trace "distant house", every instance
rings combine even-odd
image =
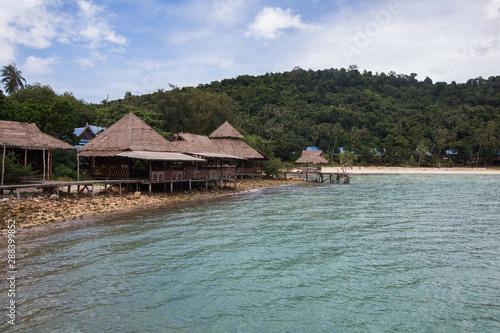
[[[301,157],[294,162],[297,164],[328,164],[329,162],[327,159],[322,156],[322,150],[303,150],[302,153]]]
[[[244,137],[227,121],[208,136],[213,140],[215,146],[219,148],[223,153],[245,159],[247,160],[241,164],[237,171],[240,175],[258,173],[262,172],[262,161],[268,160],[269,158],[251,147],[242,140]]]
[[[74,129],[74,133],[79,139],[80,140],[76,147],[82,147],[87,143],[98,135],[98,134],[106,129],[106,127],[102,127],[91,125],[90,126],[87,122],[85,126],[85,127],[76,128]]]
[[[43,178],[50,179],[52,172],[52,151],[58,149],[76,149],[69,144],[47,134],[42,132],[34,123],[28,123],[9,121],[0,121],[0,145],[4,157],[9,152],[13,152],[20,158],[20,163],[26,165],[31,164],[34,170],[42,171]],[[2,160],[2,170],[3,168],[3,158]]]

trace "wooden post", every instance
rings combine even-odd
[[[68,185],[68,195],[70,195],[71,191],[71,185]]]
[[[92,184],[92,199],[94,199],[95,194],[94,183],[95,182],[90,183]]]
[[[43,163],[43,181],[45,181],[46,171],[46,166],[45,153],[45,149],[43,149],[42,157]]]
[[[149,191],[148,195],[151,196],[152,194],[152,163],[153,162],[149,161]]]
[[[6,146],[4,143],[3,147],[3,151],[2,166],[1,181],[1,185],[4,185],[4,178],[5,162],[6,150]]]
[[[21,197],[20,196],[20,188],[18,187],[17,186],[16,191],[17,198],[19,201]]]
[[[25,149],[25,153],[24,164],[25,167],[27,164],[27,149]],[[27,179],[26,174],[24,177],[24,182],[26,185]]]
[[[79,149],[77,146],[77,181],[81,180],[79,179],[80,177],[79,178],[80,174],[79,176],[80,170],[80,166],[79,153]]]
[[[192,182],[191,177],[188,178],[189,186],[189,191],[192,192]]]
[[[49,148],[48,152],[47,161],[47,180],[49,180],[50,182],[51,176],[51,164],[52,166],[51,159],[51,151]]]
[[[119,192],[120,198],[122,195],[122,185],[123,184],[119,183]]]
[[[170,181],[170,193],[173,193],[173,179],[171,176]]]

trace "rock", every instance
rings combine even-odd
[[[136,191],[134,194],[135,197],[140,197],[141,193],[140,191]]]
[[[56,194],[52,194],[50,197],[51,200],[59,200],[59,196]]]
[[[10,198],[4,198],[0,200],[1,203],[6,203],[10,201]]]

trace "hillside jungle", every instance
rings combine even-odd
[[[500,150],[500,76],[471,79],[463,83],[433,82],[429,77],[418,81],[417,74],[375,73],[365,71],[360,72],[354,64],[348,69],[303,70],[298,67],[289,72],[273,73],[257,76],[244,75],[195,87],[179,88],[173,85],[150,94],[136,96],[127,91],[123,99],[109,101],[105,100],[98,104],[87,103],[69,92],[58,94],[48,86],[39,83],[29,84],[7,96],[0,91],[0,119],[34,123],[43,131],[70,143],[78,141],[72,132],[75,127],[83,127],[87,123],[100,126],[109,126],[131,110],[168,139],[179,131],[208,135],[226,120],[243,133],[247,143],[271,157],[273,161],[293,162],[299,157],[302,150],[309,146],[320,147],[324,152],[324,156],[335,163],[349,163],[357,165],[378,165],[444,166],[448,165],[489,166],[494,163],[494,154]],[[59,173],[75,169],[73,159],[62,153],[56,162],[59,166]]]

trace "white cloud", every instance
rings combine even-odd
[[[30,76],[41,76],[41,75],[53,73],[53,67],[59,63],[58,59],[54,57],[43,59],[33,56],[29,56],[23,66],[23,72]]]
[[[254,22],[249,26],[249,30],[244,35],[248,37],[252,36],[256,38],[271,39],[275,39],[286,29],[290,29],[294,28],[299,29],[303,29],[308,27],[308,25],[302,22],[300,15],[292,15],[292,11],[289,9],[284,10],[281,8],[275,8],[265,7],[256,17]]]
[[[123,36],[117,34],[101,16],[104,11],[104,7],[93,4],[91,1],[79,0],[78,3],[79,11],[78,15],[80,19],[77,25],[76,38],[80,38],[87,42],[87,46],[91,49],[95,49],[100,47],[107,42],[113,44],[124,45],[127,43],[127,39]]]
[[[486,10],[486,18],[492,20],[499,19],[500,17],[500,0],[490,0],[486,7],[485,12]]]

